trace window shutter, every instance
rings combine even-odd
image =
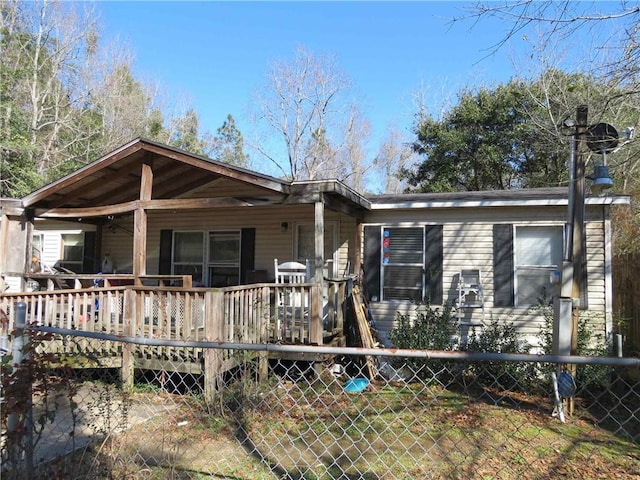
[[[171,275],[172,249],[172,230],[160,230],[159,266],[158,271],[160,275]]]
[[[240,284],[247,284],[247,274],[255,268],[255,236],[256,228],[243,228],[241,231],[240,265]]]
[[[380,259],[381,251],[380,226],[369,226],[364,228],[364,260],[363,264],[364,274],[364,282],[365,293],[368,299],[378,301],[380,300]]]
[[[425,247],[425,276],[427,301],[431,304],[443,304],[443,225],[426,226],[425,238],[426,242]]]
[[[96,271],[97,264],[95,248],[96,248],[96,232],[89,231],[84,233],[84,252],[82,269],[82,273],[95,273]]]
[[[493,228],[493,266],[494,270],[493,274],[494,290],[494,306],[514,306],[514,288],[513,241],[513,225],[509,224],[496,224]]]

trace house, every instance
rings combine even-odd
[[[77,171],[20,199],[5,199],[0,202],[0,270],[10,291],[25,290],[34,258],[44,265],[57,264],[79,274],[128,273],[135,279],[150,275],[191,275],[194,287],[223,287],[275,281],[274,260],[309,262],[314,283],[351,276],[360,277],[370,299],[369,308],[379,328],[386,333],[393,327],[397,312],[410,313],[424,300],[435,306],[456,301],[461,325],[485,324],[490,318],[513,321],[525,336],[536,335],[544,317],[531,309],[541,300],[552,296],[557,288],[549,278],[563,258],[564,225],[567,217],[568,194],[566,188],[437,194],[363,195],[338,180],[290,182],[195,155],[145,139],[137,139]],[[627,196],[588,197],[585,203],[586,260],[583,307],[588,309],[594,329],[608,335],[612,330],[612,236],[610,207],[630,202]]]

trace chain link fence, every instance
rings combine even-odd
[[[164,370],[136,369],[134,387],[124,388],[119,367],[110,359],[97,356],[114,337],[40,327],[30,331],[30,342],[18,366],[10,351],[3,357],[2,400],[2,478],[139,479],[443,479],[640,479],[640,359],[572,357],[576,376],[565,373],[567,357],[429,351],[167,342],[159,350],[169,368]],[[208,348],[225,349],[236,366],[217,375],[215,395],[206,395],[201,372],[184,364],[200,358]],[[66,354],[53,354],[47,347],[64,341]],[[119,339],[138,348],[145,339]],[[146,356],[155,346],[146,345]]]

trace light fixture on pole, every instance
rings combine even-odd
[[[608,165],[594,165],[594,173],[586,178],[592,179],[591,188],[591,192],[596,195],[600,196],[607,190],[613,187],[613,181],[609,174]]]
[[[599,123],[589,127],[587,131],[587,145],[590,150],[597,154],[601,154],[603,158],[602,164],[595,164],[593,174],[586,177],[592,181],[591,188],[591,192],[596,195],[601,195],[613,186],[613,181],[610,177],[607,162],[607,153],[614,151],[618,145],[618,140],[619,136],[617,131],[612,125],[605,123]]]

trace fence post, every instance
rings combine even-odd
[[[205,292],[205,322],[204,335],[205,341],[212,342],[216,341],[220,342],[224,341],[224,329],[223,294],[219,289]],[[223,351],[218,349],[205,348],[204,353],[204,393],[206,402],[213,402],[217,387],[216,383],[217,376],[222,367],[222,359]]]
[[[310,324],[310,345],[323,345],[322,309],[322,288],[321,284],[314,283],[311,288],[311,301]]]
[[[124,336],[132,337],[134,335],[137,311],[136,310],[136,291],[128,288],[124,291],[123,306],[123,332]],[[123,343],[122,352],[122,380],[123,388],[130,390],[134,387],[134,374],[135,364],[133,351],[134,345],[131,343]]]
[[[33,428],[32,405],[32,394],[31,375],[28,375],[29,381],[22,383],[24,391],[19,393],[25,398],[25,408],[22,419],[23,421],[24,436],[20,438],[19,433],[14,436],[14,439],[20,439],[20,443],[14,444],[13,449],[14,459],[19,460],[21,452],[18,449],[22,442],[22,451],[24,454],[25,470],[26,478],[33,478]],[[14,305],[15,311],[14,335],[12,341],[12,361],[15,371],[17,372],[24,368],[24,363],[29,360],[29,354],[27,352],[30,342],[29,334],[26,330],[26,303],[17,301]],[[20,413],[12,413],[8,415],[7,424],[7,428],[9,432],[15,433],[19,428]]]
[[[270,338],[272,314],[271,292],[269,286],[263,286],[260,291],[259,300],[256,306],[257,310],[256,318],[257,318],[260,325],[258,343],[266,343],[270,342]],[[258,352],[259,362],[258,375],[261,382],[266,379],[268,375],[268,352],[264,351]]]

